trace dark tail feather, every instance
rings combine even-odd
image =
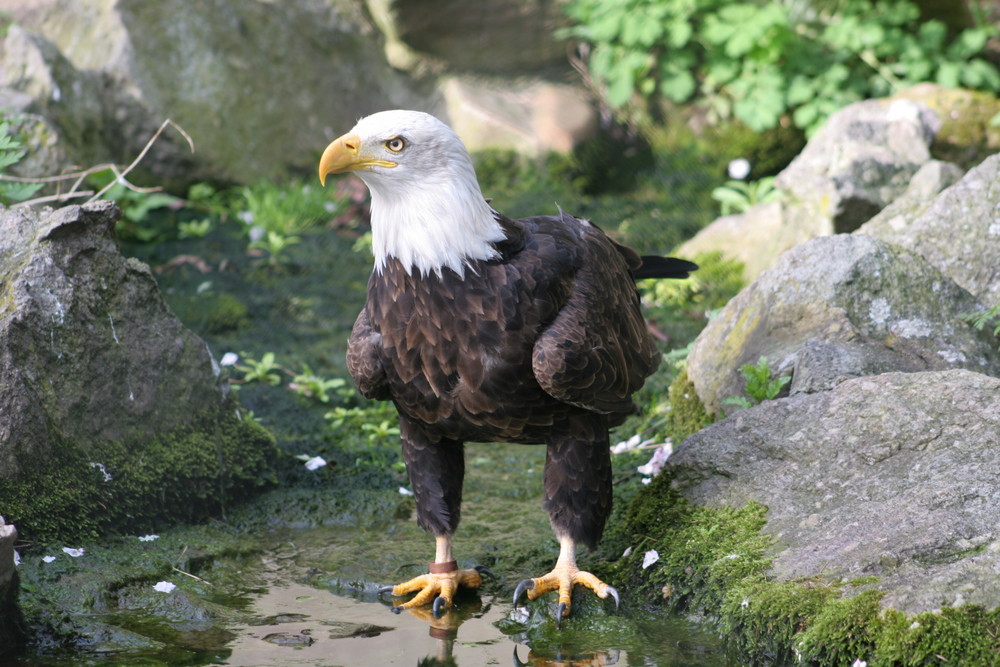
[[[642,262],[641,266],[631,272],[635,280],[651,278],[668,278],[681,279],[689,277],[689,273],[698,269],[698,265],[692,262],[678,258],[646,255],[641,257]]]

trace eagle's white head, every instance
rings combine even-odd
[[[381,272],[388,258],[393,256],[411,273],[415,270],[424,275],[439,273],[447,266],[462,276],[469,262],[494,258],[497,253],[492,244],[504,238],[503,230],[481,192],[470,156],[457,134],[432,115],[416,111],[392,110],[374,114],[360,120],[351,131],[332,142],[323,153],[319,167],[319,178],[325,184],[326,175],[354,171],[366,183],[372,195],[371,210],[372,236],[376,271]]]

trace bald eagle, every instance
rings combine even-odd
[[[418,524],[436,537],[436,554],[427,574],[390,588],[394,596],[418,593],[394,610],[432,603],[435,614],[451,603],[458,586],[477,587],[482,582],[477,569],[458,569],[452,551],[452,537],[459,523],[464,472],[464,442],[502,442],[547,445],[543,501],[561,549],[552,572],[520,582],[514,604],[525,590],[531,600],[550,590],[559,591],[558,621],[569,612],[572,587],[581,583],[602,598],[620,599],[616,590],[575,565],[576,544],[597,546],[612,504],[609,431],[636,410],[630,397],[657,367],[661,356],[647,330],[634,281],[640,277],[684,277],[698,266],[675,258],[643,257],[610,239],[596,225],[564,213],[513,220],[494,210],[481,193],[471,158],[459,137],[435,116],[397,109],[367,116],[324,150],[318,170],[321,183],[329,175],[355,171],[370,189],[374,269],[369,279],[367,299],[349,338],[347,365],[358,388],[366,398],[392,401],[398,411],[403,456],[416,500]]]

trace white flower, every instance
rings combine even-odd
[[[239,358],[237,354],[232,352],[226,352],[222,357],[219,363],[221,367],[222,366],[230,366],[235,365]]]
[[[751,168],[751,163],[745,158],[738,158],[733,160],[728,164],[727,171],[730,178],[737,180],[743,180],[749,175]]]
[[[643,485],[647,485],[651,483],[652,479],[648,477],[645,477],[640,480]]]
[[[159,535],[153,534],[149,534],[147,535],[138,537],[138,541],[147,542],[153,541],[159,538]]]
[[[250,211],[241,211],[236,214],[236,217],[246,224],[251,225],[254,219],[254,214]]]
[[[633,548],[630,546],[625,549],[625,550],[622,555],[622,558],[625,558],[629,556],[632,552]]]
[[[314,471],[322,467],[327,465],[327,461],[319,456],[315,456],[305,461],[305,466],[307,470]]]
[[[176,587],[176,585],[168,581],[160,581],[152,587],[157,591],[164,593],[169,593],[173,591]]]
[[[668,442],[662,445],[655,450],[650,460],[644,465],[637,468],[638,473],[645,475],[655,476],[661,471],[672,452],[672,444]]]
[[[98,462],[91,462],[90,465],[91,467],[96,468],[102,473],[103,479],[105,483],[112,481],[112,476],[107,471],[105,467],[102,463]]]
[[[83,555],[85,550],[84,548],[75,549],[73,548],[65,547],[61,550],[68,555],[75,558]]]
[[[18,551],[14,550],[14,564],[15,566],[19,566],[21,562],[21,559]]]
[[[646,569],[659,560],[659,553],[655,550],[650,550],[645,553],[643,559],[642,568]]]
[[[852,663],[852,667],[867,667],[867,662],[859,658]]]
[[[611,447],[611,451],[616,454],[631,450],[639,446],[641,439],[640,435],[636,434],[627,440],[618,442],[618,443]]]
[[[43,563],[50,563],[56,560],[56,556],[47,555],[42,558]]]
[[[413,492],[406,488],[401,486],[398,490],[399,493],[404,496],[413,496],[414,494]]]

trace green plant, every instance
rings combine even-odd
[[[267,263],[272,266],[280,264],[280,258],[286,249],[301,242],[301,237],[293,235],[285,235],[280,232],[267,230],[260,239],[252,241],[247,248],[254,250],[264,250],[268,255]]]
[[[178,228],[179,238],[183,239],[190,238],[195,239],[205,237],[212,229],[214,224],[211,218],[205,218],[200,220],[184,221],[178,223]]]
[[[342,378],[323,378],[315,374],[307,365],[302,372],[295,375],[288,387],[300,395],[301,395],[324,404],[330,403],[332,399],[331,392],[336,392],[342,395],[344,389],[348,394],[353,394],[353,388],[347,387],[347,382]]]
[[[274,353],[266,352],[259,361],[244,355],[244,363],[236,365],[235,368],[244,373],[241,383],[256,382],[260,382],[276,386],[282,381],[279,372],[282,368],[276,363],[276,359]]]
[[[592,79],[600,83],[608,103],[617,109],[626,106],[636,95],[649,100],[664,99],[679,103],[695,99],[719,119],[734,117],[756,131],[775,127],[783,116],[790,115],[795,125],[813,132],[830,113],[854,101],[887,95],[921,81],[993,91],[1000,90],[1000,72],[981,55],[995,29],[984,22],[951,36],[946,26],[938,20],[921,21],[919,8],[908,0],[843,0],[833,3],[750,2],[727,0],[569,0],[564,9],[573,24],[559,34],[589,45],[588,68]]]
[[[257,227],[263,230],[286,236],[296,235],[313,228],[322,221],[336,214],[341,204],[330,198],[326,190],[293,180],[293,182],[283,185],[264,182],[254,186],[242,188],[239,192],[245,211],[244,220],[250,228]]]
[[[792,379],[788,376],[771,377],[771,371],[766,357],[761,357],[755,365],[745,364],[740,367],[741,373],[746,381],[745,392],[748,397],[728,397],[721,402],[725,405],[732,405],[744,408],[749,408],[764,401],[776,398],[781,391]]]
[[[172,236],[172,221],[164,218],[154,219],[153,212],[163,209],[175,210],[184,203],[181,198],[163,192],[137,188],[125,183],[111,170],[103,170],[90,175],[87,182],[96,190],[106,190],[102,196],[117,203],[122,211],[122,218],[115,229],[121,238],[142,243],[150,243]]]
[[[774,186],[775,177],[766,177],[754,182],[748,182],[736,180],[731,180],[712,190],[712,198],[721,203],[721,215],[728,215],[733,212],[740,213],[759,203],[771,202],[780,200],[784,194]]]
[[[984,330],[989,325],[993,327],[992,333],[994,337],[1000,338],[1000,303],[990,308],[965,315],[961,318],[978,330]]]
[[[268,255],[267,263],[273,266],[281,263],[281,257],[288,248],[301,242],[301,234],[315,227],[323,220],[335,215],[342,205],[339,201],[331,199],[326,190],[294,181],[284,186],[266,182],[240,189],[238,198],[234,205],[244,209],[236,216],[245,223],[247,233],[250,239],[249,249],[265,251]],[[208,201],[213,201],[210,195]]]
[[[3,170],[19,162],[26,154],[18,137],[12,133],[10,122],[4,121],[0,123],[0,205],[9,205],[13,203],[26,200],[41,188],[41,184],[35,183],[23,183],[3,179]]]

